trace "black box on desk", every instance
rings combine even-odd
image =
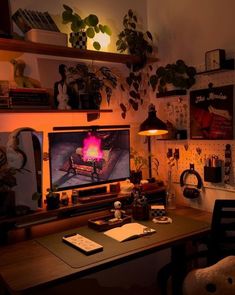
[[[222,167],[209,167],[205,166],[204,169],[204,181],[209,182],[218,183],[222,181]]]

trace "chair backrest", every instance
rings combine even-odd
[[[209,245],[209,254],[208,261],[210,265],[225,257],[229,255],[235,255],[235,200],[227,199],[217,199],[215,202],[212,218],[211,231],[211,235]]]

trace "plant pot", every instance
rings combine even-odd
[[[138,220],[148,220],[149,218],[149,205],[147,204],[142,205],[140,204],[133,204],[132,207],[132,215],[133,219]]]
[[[70,38],[69,40],[73,48],[84,49],[86,50],[87,48],[87,37],[86,32],[74,32],[70,33]]]
[[[15,192],[13,191],[0,191],[0,216],[11,216],[15,214]]]
[[[87,109],[94,110],[98,110],[100,107],[101,102],[102,98],[101,94],[98,92],[91,92],[89,93],[84,93],[80,94],[79,99],[80,97],[80,103],[81,109]]]
[[[50,195],[48,196],[46,196],[47,206],[47,210],[51,210],[59,208],[60,204],[60,194],[58,193],[50,193]]]
[[[142,171],[134,171],[132,170],[130,174],[130,181],[134,184],[140,184],[140,182],[142,179]]]

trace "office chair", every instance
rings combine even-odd
[[[186,272],[190,271],[197,266],[197,261],[201,258],[206,258],[206,267],[214,264],[223,258],[231,255],[235,255],[235,200],[225,199],[216,199],[215,202],[212,215],[212,219],[210,235],[205,240],[200,241],[206,245],[206,250],[198,251],[186,257],[187,267]],[[169,295],[167,290],[168,288],[168,280],[172,274],[173,268],[171,263],[164,266],[159,272],[157,278],[157,282],[159,287],[161,291],[161,295]],[[184,276],[186,276],[185,272]]]

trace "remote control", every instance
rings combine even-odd
[[[87,255],[93,254],[95,253],[103,250],[103,246],[81,235],[77,233],[73,233],[71,234],[66,235],[62,238],[63,242],[64,242],[77,249]]]

